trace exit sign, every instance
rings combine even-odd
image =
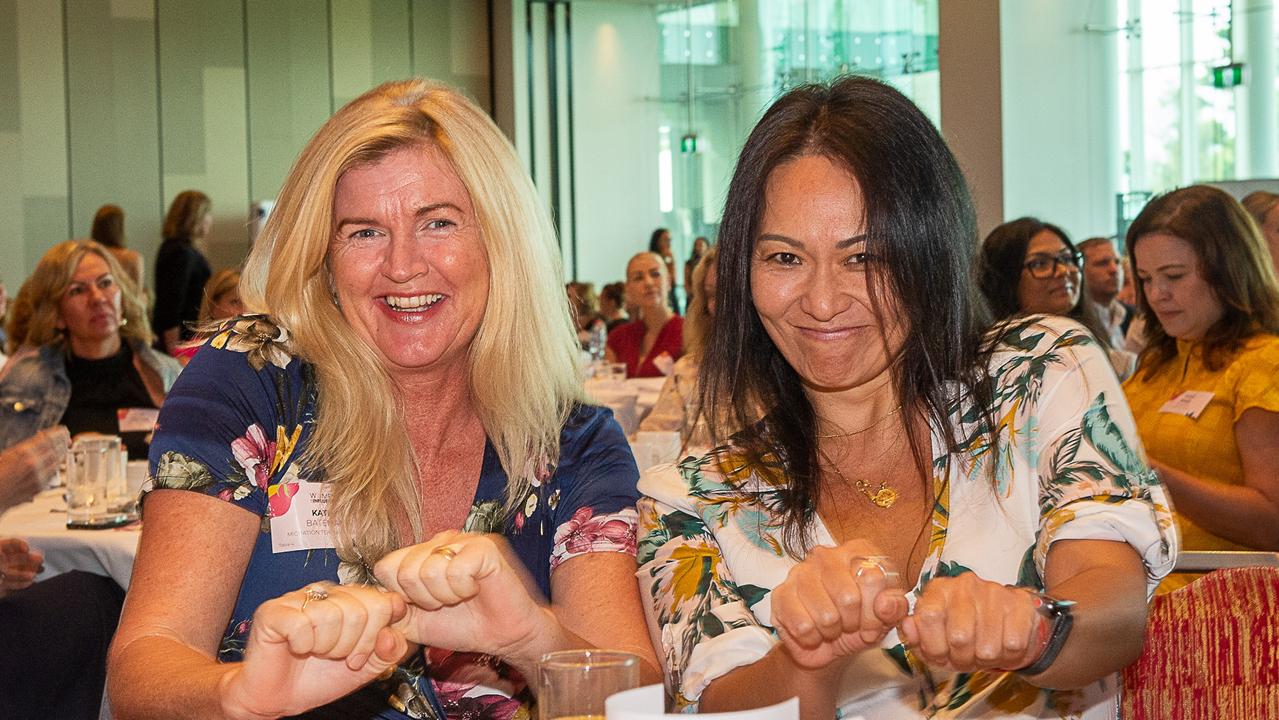
[[[1244,63],[1231,63],[1225,65],[1217,66],[1212,68],[1212,83],[1214,88],[1232,88],[1244,83]]]

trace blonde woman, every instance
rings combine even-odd
[[[244,307],[239,293],[240,273],[234,270],[224,269],[214,274],[206,284],[198,318],[200,324],[229,319],[243,313]]]
[[[717,272],[716,267],[718,256],[717,247],[711,247],[697,264],[691,275],[689,288],[693,290],[683,326],[683,341],[685,354],[675,362],[672,374],[666,378],[654,408],[640,425],[640,431],[679,431],[685,446],[709,449],[710,439],[699,410],[697,386],[701,355],[709,340],[716,307]]]
[[[7,330],[13,355],[0,373],[0,395],[6,399],[0,408],[0,448],[8,447],[54,425],[66,425],[72,434],[89,431],[121,435],[132,457],[146,457],[146,419],[159,408],[181,369],[175,362],[148,347],[153,337],[132,281],[121,281],[123,269],[107,249],[90,239],[61,242],[46,252],[16,297]],[[120,410],[130,419],[122,424]]]
[[[641,654],[649,679],[657,676],[635,585],[636,467],[620,428],[603,409],[582,405],[577,350],[551,223],[513,149],[485,114],[450,88],[415,80],[381,85],[332,116],[301,153],[244,270],[240,288],[247,310],[263,313],[234,320],[195,357],[162,416],[152,455],[153,490],[145,496],[145,525],[128,600],[112,653],[108,693],[119,716],[279,717],[322,707],[332,716],[385,718],[510,717],[527,712],[533,698],[527,682],[541,653],[604,644]]]

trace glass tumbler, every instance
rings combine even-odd
[[[538,703],[540,720],[605,720],[605,701],[611,694],[639,687],[639,658],[633,654],[619,651],[590,649],[561,651],[547,654],[540,659],[538,674]]]

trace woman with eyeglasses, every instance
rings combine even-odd
[[[1085,281],[1081,271],[1082,256],[1061,227],[1031,217],[1024,217],[999,225],[988,235],[982,245],[978,261],[979,285],[995,317],[1002,319],[1038,314],[1067,316],[1084,325],[1099,341],[1108,353],[1112,366],[1121,380],[1130,376],[1136,367],[1136,355],[1110,345],[1109,336],[1091,304],[1086,302]]]

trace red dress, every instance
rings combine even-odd
[[[646,329],[645,324],[639,320],[626,323],[609,332],[607,340],[607,348],[611,350],[617,361],[627,363],[627,378],[646,377],[661,377],[665,374],[652,362],[663,354],[668,355],[673,363],[683,354],[682,339],[683,318],[675,314],[662,328],[652,348],[647,356],[641,358],[640,353]]]

